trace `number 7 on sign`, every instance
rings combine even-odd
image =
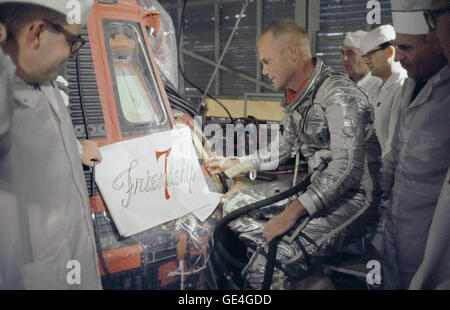
[[[165,158],[164,170],[165,176],[165,196],[166,200],[170,200],[170,196],[168,192],[168,187],[167,168],[167,162],[171,149],[170,147],[169,149],[160,152],[156,151],[155,150],[156,155],[156,159],[158,162],[159,157],[162,155],[166,155]]]

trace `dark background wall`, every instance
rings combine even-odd
[[[340,56],[340,47],[344,39],[346,32],[360,29],[371,30],[379,25],[366,23],[366,17],[370,9],[367,8],[367,0],[256,0],[249,3],[223,60],[222,65],[232,70],[244,74],[256,81],[245,79],[233,73],[220,70],[210,88],[208,93],[223,98],[241,98],[246,93],[274,93],[273,89],[264,85],[258,85],[257,81],[270,83],[261,73],[260,65],[257,60],[255,47],[257,34],[275,20],[284,18],[293,19],[308,29],[310,34],[313,52],[336,70],[342,71]],[[183,32],[180,48],[180,63],[188,79],[201,88],[205,90],[214,70],[214,66],[191,56],[193,53],[207,59],[213,63],[218,61],[238,17],[244,1],[240,0],[187,0],[182,27]],[[170,14],[178,33],[183,0],[160,0],[161,4]],[[180,77],[180,88],[191,102],[197,100],[203,95]],[[381,0],[381,24],[391,24],[390,0]]]

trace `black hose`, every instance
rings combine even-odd
[[[182,111],[187,111],[194,119],[194,116],[198,115],[198,114],[193,108],[188,106],[184,103],[174,98],[170,98],[170,95],[169,98],[169,102],[171,106],[181,108],[184,110]]]
[[[172,109],[175,109],[180,111],[186,114],[187,114],[193,118],[197,115],[193,111],[186,108],[185,106],[178,103],[169,99]]]
[[[277,202],[292,196],[305,189],[310,183],[311,173],[299,183],[293,187],[283,192],[276,195],[256,202],[246,206],[238,209],[230,213],[223,218],[217,225],[214,231],[213,237],[214,239],[215,247],[221,257],[233,267],[241,270],[245,267],[245,263],[233,257],[226,249],[223,244],[224,243],[222,237],[227,226],[230,222],[236,219],[240,216],[248,213],[252,211]]]
[[[163,77],[163,82],[169,102],[171,105],[181,110],[187,114],[191,115],[193,119],[196,115],[199,115],[199,113],[195,108],[188,104],[188,103],[185,98],[181,96],[177,89],[175,89],[173,85],[168,81],[166,81]]]
[[[266,290],[270,289],[271,283],[272,283],[274,267],[276,258],[277,248],[278,243],[281,239],[281,237],[277,237],[272,240],[269,244],[268,252],[267,257],[267,261],[266,268],[265,268],[263,281],[261,289]]]

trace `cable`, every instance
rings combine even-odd
[[[199,114],[193,107],[189,105],[185,99],[179,93],[170,83],[163,80],[163,83],[165,87],[166,93],[168,97],[170,103],[173,107],[178,109],[189,115],[193,118],[197,115],[199,115]]]
[[[218,253],[233,267],[240,270],[244,269],[246,264],[233,257],[224,246],[223,243],[224,230],[229,223],[239,217],[252,211],[275,203],[290,197],[307,188],[311,183],[312,172],[305,177],[301,182],[289,189],[283,192],[273,196],[236,209],[223,218],[216,226],[213,237]],[[269,243],[269,247],[268,260],[264,274],[263,285],[262,289],[269,289],[270,287],[273,274],[273,268],[275,264],[277,245],[279,241],[283,236],[278,236]],[[295,228],[294,232],[300,232],[310,220],[310,216],[307,216],[300,225],[299,227]],[[322,171],[327,167],[328,161],[322,161],[315,171]],[[272,270],[267,270],[269,268]]]
[[[266,267],[264,271],[264,274],[262,286],[262,290],[269,290],[272,282],[273,276],[274,267],[276,258],[277,248],[278,243],[281,239],[281,237],[277,237],[270,241],[268,248],[267,261]]]
[[[205,90],[201,100],[203,101],[203,100],[209,89],[216,74],[219,69],[221,63],[228,49],[234,35],[236,31],[244,13],[249,2],[248,0],[245,0],[238,18],[234,26],[222,53],[220,58],[215,67],[212,75],[208,83],[206,90]]]
[[[225,110],[233,124],[235,122],[229,111],[219,100],[207,93],[197,86],[187,78],[180,63],[178,61],[178,66],[181,74],[183,77],[185,81],[193,87],[203,95],[202,99],[203,99],[205,95],[217,103]],[[181,36],[182,26],[184,23],[184,17],[187,0],[184,0],[180,22],[178,26],[178,35],[177,40],[178,46],[180,46],[180,42]]]
[[[252,211],[277,202],[283,200],[296,194],[307,187],[310,183],[310,179],[312,174],[310,174],[298,184],[290,189],[276,195],[256,202],[240,208],[230,213],[221,220],[217,225],[214,231],[213,237],[216,245],[216,249],[223,258],[234,267],[238,269],[243,269],[245,266],[245,264],[233,257],[226,249],[223,244],[222,238],[224,235],[223,231],[230,222],[234,220],[240,216],[248,213]]]

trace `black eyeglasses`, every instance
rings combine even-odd
[[[391,42],[386,42],[382,44],[377,48],[371,51],[366,54],[361,56],[361,57],[366,58],[371,58],[375,53],[388,47],[389,46],[393,45],[393,43]]]
[[[434,31],[437,23],[436,18],[437,16],[445,13],[450,12],[450,7],[448,6],[446,7],[434,10],[425,10],[423,13],[427,24],[430,29],[430,30]]]
[[[48,24],[58,32],[62,33],[65,37],[68,43],[70,48],[71,56],[74,56],[76,52],[80,50],[81,48],[86,42],[80,35],[76,35],[67,30],[60,25],[58,24],[47,21],[44,21]]]

